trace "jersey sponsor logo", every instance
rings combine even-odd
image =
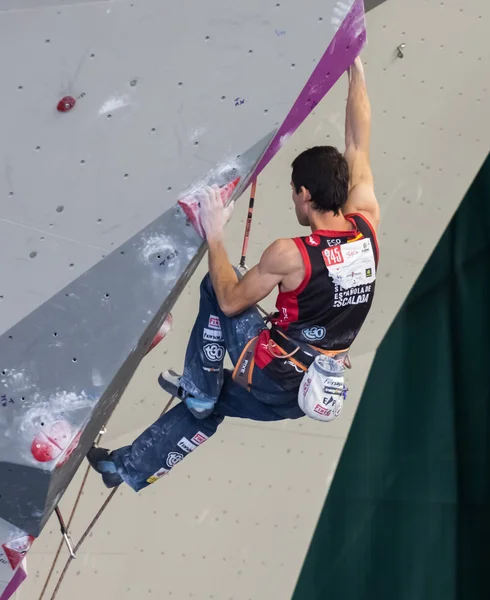
[[[335,287],[333,308],[339,308],[350,305],[354,305],[366,303],[369,301],[372,295],[372,284],[354,287],[343,291],[340,286],[336,285]]]
[[[154,483],[164,476],[170,471],[166,470],[168,469],[162,468],[149,478],[147,479],[147,483],[151,483],[150,484]]]
[[[325,337],[326,333],[325,327],[319,326],[313,326],[303,329],[302,332],[303,336],[309,341],[317,341],[321,340]]]
[[[311,235],[305,238],[306,243],[310,246],[315,247],[320,245],[320,240],[319,236],[315,235]]]
[[[204,328],[203,331],[203,340],[212,341],[219,342],[217,341],[222,341],[222,334],[221,329],[216,329]]]
[[[330,416],[330,415],[332,411],[328,409],[327,409],[319,404],[317,404],[314,408],[313,410],[318,414],[325,416]]]
[[[203,348],[204,353],[207,359],[212,362],[218,362],[222,360],[224,356],[224,352],[225,352],[223,347],[216,343],[209,343],[211,344],[206,344]]]
[[[363,239],[349,244],[344,244],[338,247],[327,249],[322,252],[329,274],[335,285],[346,290],[371,283],[376,279],[375,258],[372,245],[370,239]],[[341,257],[332,254],[334,251],[339,253]],[[326,254],[330,249],[331,254],[327,257]]]
[[[191,440],[194,444],[198,446],[205,442],[208,438],[203,432],[199,431],[191,438]]]
[[[188,453],[192,452],[196,447],[194,444],[185,437],[183,437],[177,444],[181,449]]]
[[[340,245],[342,242],[342,240],[338,238],[334,238],[336,239],[327,239],[327,245],[330,247]]]
[[[178,452],[170,452],[167,457],[166,462],[166,463],[169,468],[175,467],[174,466],[184,459],[184,455]]]
[[[338,308],[343,307],[350,305],[354,305],[366,303],[369,301],[369,294],[362,294],[357,296],[345,297],[341,300],[336,300],[334,303],[334,308]]]
[[[330,266],[341,264],[345,261],[341,251],[341,245],[327,248],[322,251],[322,255],[325,263],[327,267],[332,267]]]
[[[249,359],[244,359],[240,367],[239,372],[241,375],[245,374],[246,370],[247,367],[249,363]]]
[[[360,255],[361,254],[361,250],[359,249],[347,249],[345,252],[345,257],[349,259],[354,258]]]
[[[214,315],[210,315],[208,322],[208,326],[209,328],[221,330],[221,326],[220,321],[218,316]]]

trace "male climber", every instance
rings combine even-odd
[[[371,116],[362,63],[358,57],[348,71],[349,89],[346,109],[345,154],[330,146],[313,147],[301,153],[292,164],[292,198],[299,224],[312,230],[303,237],[275,240],[264,252],[259,263],[240,278],[230,263],[223,241],[223,231],[231,211],[223,206],[217,187],[206,188],[201,201],[201,220],[209,248],[209,272],[201,283],[199,311],[188,344],[182,377],[170,371],[159,376],[162,387],[182,400],[179,404],[162,416],[130,445],[113,451],[94,447],[88,453],[89,463],[101,474],[106,487],[114,487],[125,482],[138,491],[155,482],[215,433],[219,425],[227,416],[267,421],[305,417],[298,403],[298,389],[310,387],[302,383],[305,373],[320,354],[333,358],[335,364],[342,364],[370,309],[374,294],[378,250],[375,233],[379,218],[379,208],[375,195],[369,157]],[[269,329],[255,306],[278,286],[279,293]],[[233,373],[222,366],[226,350],[235,366]]]

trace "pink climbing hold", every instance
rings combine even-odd
[[[1,545],[5,555],[8,560],[12,569],[15,570],[22,561],[35,539],[32,535],[26,535]]]
[[[70,96],[64,96],[59,102],[57,106],[57,110],[60,112],[67,112],[71,110],[75,105],[76,104],[76,100],[74,97]]]
[[[205,235],[201,223],[199,207],[200,208],[198,192],[194,194],[183,198],[178,201],[178,203],[181,207],[189,220],[192,224],[200,236],[204,239]],[[221,196],[224,205],[225,205],[237,187],[240,180],[240,176],[232,182],[227,184],[220,188]]]

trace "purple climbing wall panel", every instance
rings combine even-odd
[[[34,538],[38,536],[98,432],[108,418],[161,325],[206,250],[177,201],[205,183],[229,184],[239,179],[233,197],[238,197],[253,177],[260,172],[351,63],[365,41],[362,1],[341,3],[310,0],[300,7],[292,1],[265,3],[260,0],[243,3],[222,0],[168,8],[159,1],[82,3],[67,7],[54,1],[37,3],[32,11],[11,10],[5,4],[0,12],[0,36],[17,62],[5,75],[0,124],[7,135],[0,142],[5,160],[4,176],[0,179],[2,274],[0,296],[0,599],[4,599],[25,575],[23,558]]]

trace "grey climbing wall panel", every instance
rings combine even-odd
[[[23,319],[0,338],[1,378],[3,403],[0,444],[0,479],[3,489],[0,499],[0,514],[36,537],[72,477],[86,450],[110,415],[145,352],[203,253],[202,241],[179,207],[173,207]],[[241,173],[250,173],[272,138],[272,134],[242,155],[229,175],[230,181]],[[210,183],[227,181],[211,179]],[[69,464],[64,466],[68,454]]]
[[[224,184],[240,177],[236,198],[353,61],[365,40],[362,2],[337,3],[309,0],[299,14],[294,2],[233,1],[193,2],[168,5],[157,0],[83,3],[66,6],[54,1],[35,5],[26,1],[0,13],[0,39],[16,62],[3,59],[4,89],[0,119],[3,175],[0,179],[0,249],[2,255],[0,289],[0,515],[2,522],[37,537],[96,435],[109,416],[164,319],[206,249],[175,202],[204,183]],[[63,97],[72,98],[60,108],[58,104]]]
[[[2,399],[0,450],[0,479],[3,489],[0,499],[0,514],[32,535],[37,536],[73,475],[86,450],[110,415],[145,352],[203,253],[202,241],[179,207],[173,207],[27,316],[0,338]],[[269,135],[237,159],[234,170],[228,173],[229,181],[251,172],[273,138]],[[229,183],[222,176],[210,177],[209,183]]]

